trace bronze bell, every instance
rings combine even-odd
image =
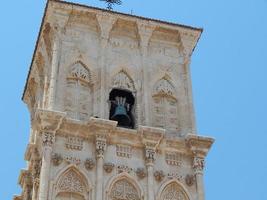
[[[112,120],[118,121],[118,125],[124,127],[129,127],[131,123],[131,120],[127,113],[127,109],[126,106],[127,106],[126,102],[126,98],[120,97],[116,97],[115,105],[116,105],[115,111],[113,115],[111,117]]]

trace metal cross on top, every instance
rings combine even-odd
[[[122,4],[122,1],[120,0],[99,0],[101,1],[105,1],[107,4],[107,9],[112,10],[113,10],[112,6],[115,4],[120,5]]]

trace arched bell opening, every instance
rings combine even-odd
[[[119,127],[130,128],[134,129],[135,125],[135,121],[133,111],[135,102],[135,98],[131,92],[127,90],[119,89],[112,89],[112,90],[109,95],[110,108],[109,119],[112,120],[117,121]]]

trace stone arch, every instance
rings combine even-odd
[[[178,180],[170,180],[162,184],[158,191],[156,198],[156,200],[190,200],[192,199],[189,192],[186,189]]]
[[[124,172],[110,179],[110,180],[106,186],[105,199],[106,200],[139,200],[143,199],[143,193],[142,188],[136,180],[128,174]]]
[[[91,184],[87,178],[85,173],[73,165],[70,165],[65,168],[58,173],[55,179],[56,181],[54,187],[54,199],[59,200],[66,200],[70,199],[77,200],[89,200],[90,198],[89,194],[91,190]]]
[[[177,131],[179,127],[178,120],[178,101],[177,101],[175,88],[174,86],[168,78],[169,77],[165,76],[164,77],[157,81],[154,86],[153,88],[152,103],[153,101],[152,108],[153,113],[152,116],[152,125],[154,126],[163,128],[168,129],[172,131]]]
[[[136,89],[134,81],[129,74],[126,69],[121,69],[112,77],[111,82],[112,88],[115,88],[128,90],[135,93]]]
[[[67,114],[69,117],[74,118],[80,120],[84,120],[89,119],[89,118],[93,113],[93,86],[92,75],[91,71],[84,63],[79,60],[78,60],[68,67],[68,69],[66,79],[66,86],[65,95],[64,110]]]

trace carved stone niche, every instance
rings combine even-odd
[[[95,161],[92,159],[87,159],[84,161],[84,165],[87,170],[92,170],[95,166]]]
[[[165,176],[164,172],[162,170],[158,170],[154,172],[154,176],[157,181],[162,181]]]
[[[63,157],[59,154],[56,153],[52,155],[52,162],[54,166],[58,166],[62,163],[63,159]]]
[[[114,165],[113,163],[105,163],[103,167],[104,169],[107,173],[111,173],[113,171]]]
[[[137,167],[136,174],[138,177],[138,178],[142,179],[146,177],[147,174],[145,168],[138,168]]]
[[[194,175],[188,175],[190,174],[186,175],[185,180],[185,181],[187,185],[187,186],[191,186],[194,185],[194,184],[196,180]]]

